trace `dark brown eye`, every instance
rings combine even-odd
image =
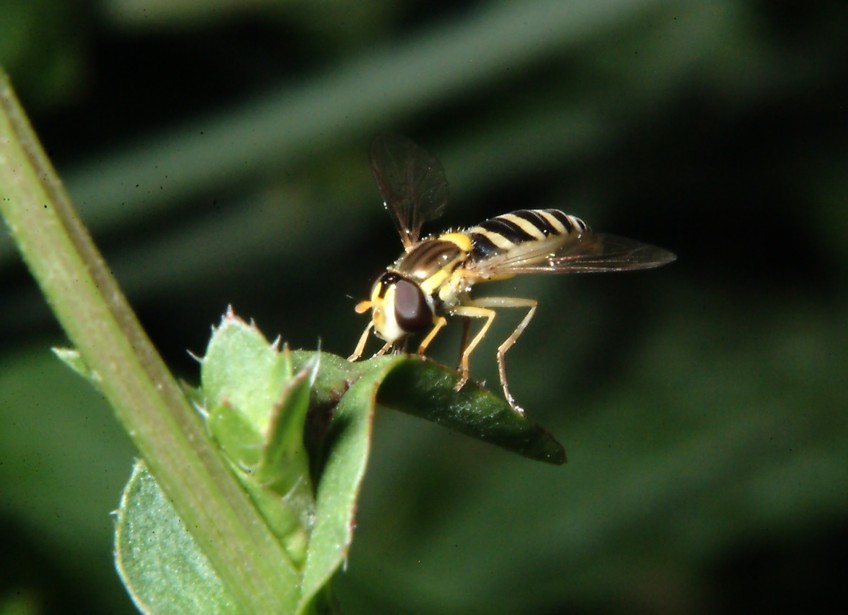
[[[396,321],[400,328],[409,333],[422,330],[432,325],[433,314],[421,290],[416,284],[401,278],[395,285],[395,300],[394,304]]]

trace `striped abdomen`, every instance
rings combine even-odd
[[[561,236],[576,234],[579,238],[589,227],[580,219],[555,209],[535,209],[533,210],[520,210],[498,216],[487,220],[478,225],[467,230],[472,240],[472,259],[481,260],[507,251],[522,243],[540,241],[552,236]]]

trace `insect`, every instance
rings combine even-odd
[[[514,308],[527,310],[522,320],[496,350],[500,380],[506,400],[517,413],[524,414],[510,393],[506,372],[505,356],[533,318],[537,307],[537,300],[514,297],[472,297],[472,287],[479,283],[507,279],[517,275],[536,274],[623,271],[656,267],[675,260],[675,255],[663,249],[617,236],[595,233],[580,219],[555,209],[522,209],[498,216],[466,229],[451,231],[420,239],[422,225],[442,215],[448,200],[447,181],[442,167],[437,159],[408,139],[397,135],[381,135],[373,141],[370,152],[370,164],[380,192],[399,232],[405,252],[373,283],[369,299],[359,302],[354,309],[359,314],[371,311],[371,318],[349,359],[353,362],[362,356],[371,330],[386,343],[374,356],[404,349],[410,334],[425,333],[417,352],[422,355],[451,316],[463,317],[464,325],[456,389],[460,390],[469,379],[469,358],[492,325],[499,308]],[[469,319],[484,319],[483,325],[468,344]]]

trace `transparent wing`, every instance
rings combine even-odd
[[[443,167],[437,159],[410,140],[402,136],[389,134],[376,137],[372,144],[370,154],[371,168],[386,207],[390,212],[406,249],[418,241],[423,223],[441,216],[448,201],[448,187]]]
[[[519,244],[505,252],[480,261],[467,264],[465,268],[471,274],[483,279],[525,274],[556,274],[621,271],[636,270],[657,267],[675,260],[676,256],[670,252],[658,247],[614,235],[587,232],[579,237],[568,236],[552,237],[543,241]]]

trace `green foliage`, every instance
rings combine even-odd
[[[310,390],[318,364],[316,359],[294,375],[288,350],[280,352],[256,330],[229,313],[210,341],[201,365],[201,389],[192,396],[201,401],[210,433],[219,444],[226,459],[298,567],[303,563],[305,547],[314,511],[313,491],[309,475],[309,463],[303,442],[303,436]]]
[[[347,556],[352,542],[358,499],[371,447],[373,415],[378,403],[397,408],[533,458],[555,463],[565,462],[562,448],[553,438],[492,394],[473,386],[456,393],[456,373],[430,362],[403,356],[382,357],[356,364],[326,353],[292,352],[267,341],[256,328],[229,312],[214,332],[201,363],[201,388],[188,391],[229,465],[300,572],[299,595],[291,604],[279,604],[280,613],[305,613],[332,606],[328,583]],[[168,612],[169,594],[180,597],[172,612],[199,610],[206,612],[231,612],[235,601],[180,518],[143,464],[138,464],[123,495],[116,531],[116,557],[120,573],[134,600],[146,612]],[[78,371],[87,373],[67,350],[60,355]]]
[[[137,461],[129,481],[124,489],[117,515],[115,531],[115,553],[116,567],[136,606],[144,613],[199,613],[222,614],[239,612],[237,600],[231,595],[165,495],[142,461]]]

